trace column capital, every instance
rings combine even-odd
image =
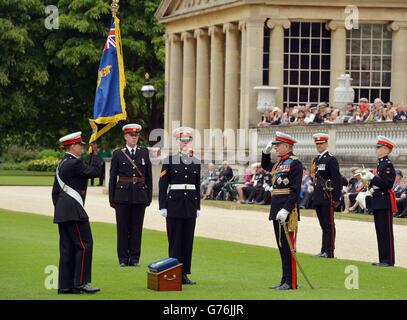
[[[267,21],[267,27],[270,29],[272,29],[276,27],[276,26],[280,26],[285,29],[286,29],[290,28],[291,24],[290,20],[286,19],[276,19],[272,18]]]
[[[331,31],[336,31],[338,29],[344,29],[345,27],[345,21],[343,20],[330,20],[325,26],[326,30]]]
[[[208,29],[208,35],[211,36],[215,36],[222,33],[222,28],[219,26],[213,25],[215,26],[210,26]]]
[[[230,23],[227,23],[223,24],[223,31],[224,33],[237,31],[238,30],[238,26],[236,24],[232,23],[228,22]]]
[[[168,34],[168,38],[167,36],[168,40],[172,43],[173,42],[177,42],[181,41],[181,38],[179,34]]]
[[[249,18],[245,20],[240,22],[244,22],[246,28],[257,27],[264,26],[265,20],[267,19],[263,18]]]
[[[192,39],[194,38],[194,34],[193,33],[189,31],[184,31],[186,32],[182,32],[181,35],[181,41],[183,41],[187,40]]]
[[[207,37],[208,35],[208,34],[207,30],[200,28],[195,30],[194,31],[194,37],[196,38],[203,37]]]
[[[241,32],[242,31],[246,29],[246,21],[242,20],[238,22],[238,28]]]
[[[390,23],[389,24],[387,27],[388,31],[395,32],[399,31],[401,29],[407,29],[407,21],[394,21]]]

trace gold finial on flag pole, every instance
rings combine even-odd
[[[116,15],[119,9],[119,0],[112,0],[112,2],[110,6],[111,7],[111,11],[113,15]]]

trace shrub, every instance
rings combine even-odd
[[[3,153],[1,158],[1,162],[8,163],[20,163],[25,161],[29,161],[35,159],[36,157],[37,152],[34,150],[27,149],[21,146],[15,145],[11,145],[7,147],[7,148]]]
[[[39,160],[50,158],[54,158],[57,159],[62,158],[64,152],[51,149],[44,149],[37,154],[36,159]]]
[[[11,170],[26,171],[28,167],[29,162],[13,163],[8,162],[4,163],[0,163],[0,170]]]
[[[59,161],[57,158],[49,157],[50,158],[46,158],[39,160],[33,160],[29,162],[28,167],[27,166],[28,171],[36,171],[51,172],[55,171]]]

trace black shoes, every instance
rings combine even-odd
[[[376,262],[371,264],[373,265],[371,266],[384,267],[392,267],[395,265],[384,262]]]
[[[182,284],[187,285],[194,285],[197,283],[189,279],[187,275],[183,275],[182,278]]]
[[[132,267],[139,267],[140,266],[139,261],[133,261],[135,262],[130,261],[128,265]]]
[[[283,283],[279,283],[281,284],[274,285],[269,287],[269,288],[274,290],[281,286]]]
[[[289,284],[285,283],[281,284],[281,285],[274,288],[274,290],[291,290],[292,288]]]
[[[84,293],[89,294],[93,294],[99,292],[100,290],[99,288],[95,288],[93,287],[89,284],[86,284],[84,285],[70,289],[58,289],[58,294],[62,295],[65,294],[80,294]]]
[[[80,294],[83,293],[79,290],[75,289],[58,289],[58,294],[62,295],[65,294]]]
[[[89,284],[84,284],[84,285],[77,287],[74,289],[80,291],[80,293],[93,294],[98,292],[101,290],[98,288],[93,287]]]
[[[139,267],[140,265],[138,260],[136,261],[132,261],[128,260],[130,261],[123,261],[119,262],[120,267],[128,267],[126,266],[135,267]]]
[[[333,257],[328,255],[328,253],[324,252],[322,252],[317,254],[313,257],[324,258],[333,258]]]

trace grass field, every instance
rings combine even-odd
[[[0,170],[0,186],[52,186],[54,179],[54,173],[46,172],[21,171],[15,170]]]
[[[166,236],[161,232],[146,230],[143,235],[142,259],[140,268],[119,268],[116,259],[116,237],[115,226],[111,224],[92,223],[94,241],[93,284],[101,288],[102,292],[96,295],[58,296],[55,291],[45,289],[44,282],[46,276],[44,272],[46,265],[58,265],[58,237],[57,228],[49,217],[0,210],[0,299],[257,299],[406,299],[407,269],[397,268],[376,268],[367,263],[339,260],[322,260],[303,254],[299,255],[304,268],[317,290],[312,290],[307,286],[303,278],[299,275],[300,290],[284,292],[278,292],[268,289],[269,285],[276,284],[281,278],[279,251],[268,248],[202,238],[195,238],[192,277],[199,285],[187,287],[181,292],[156,292],[146,289],[146,272],[148,263],[166,256],[167,247]],[[350,264],[359,267],[359,290],[346,290],[344,284],[346,276],[344,268]]]

